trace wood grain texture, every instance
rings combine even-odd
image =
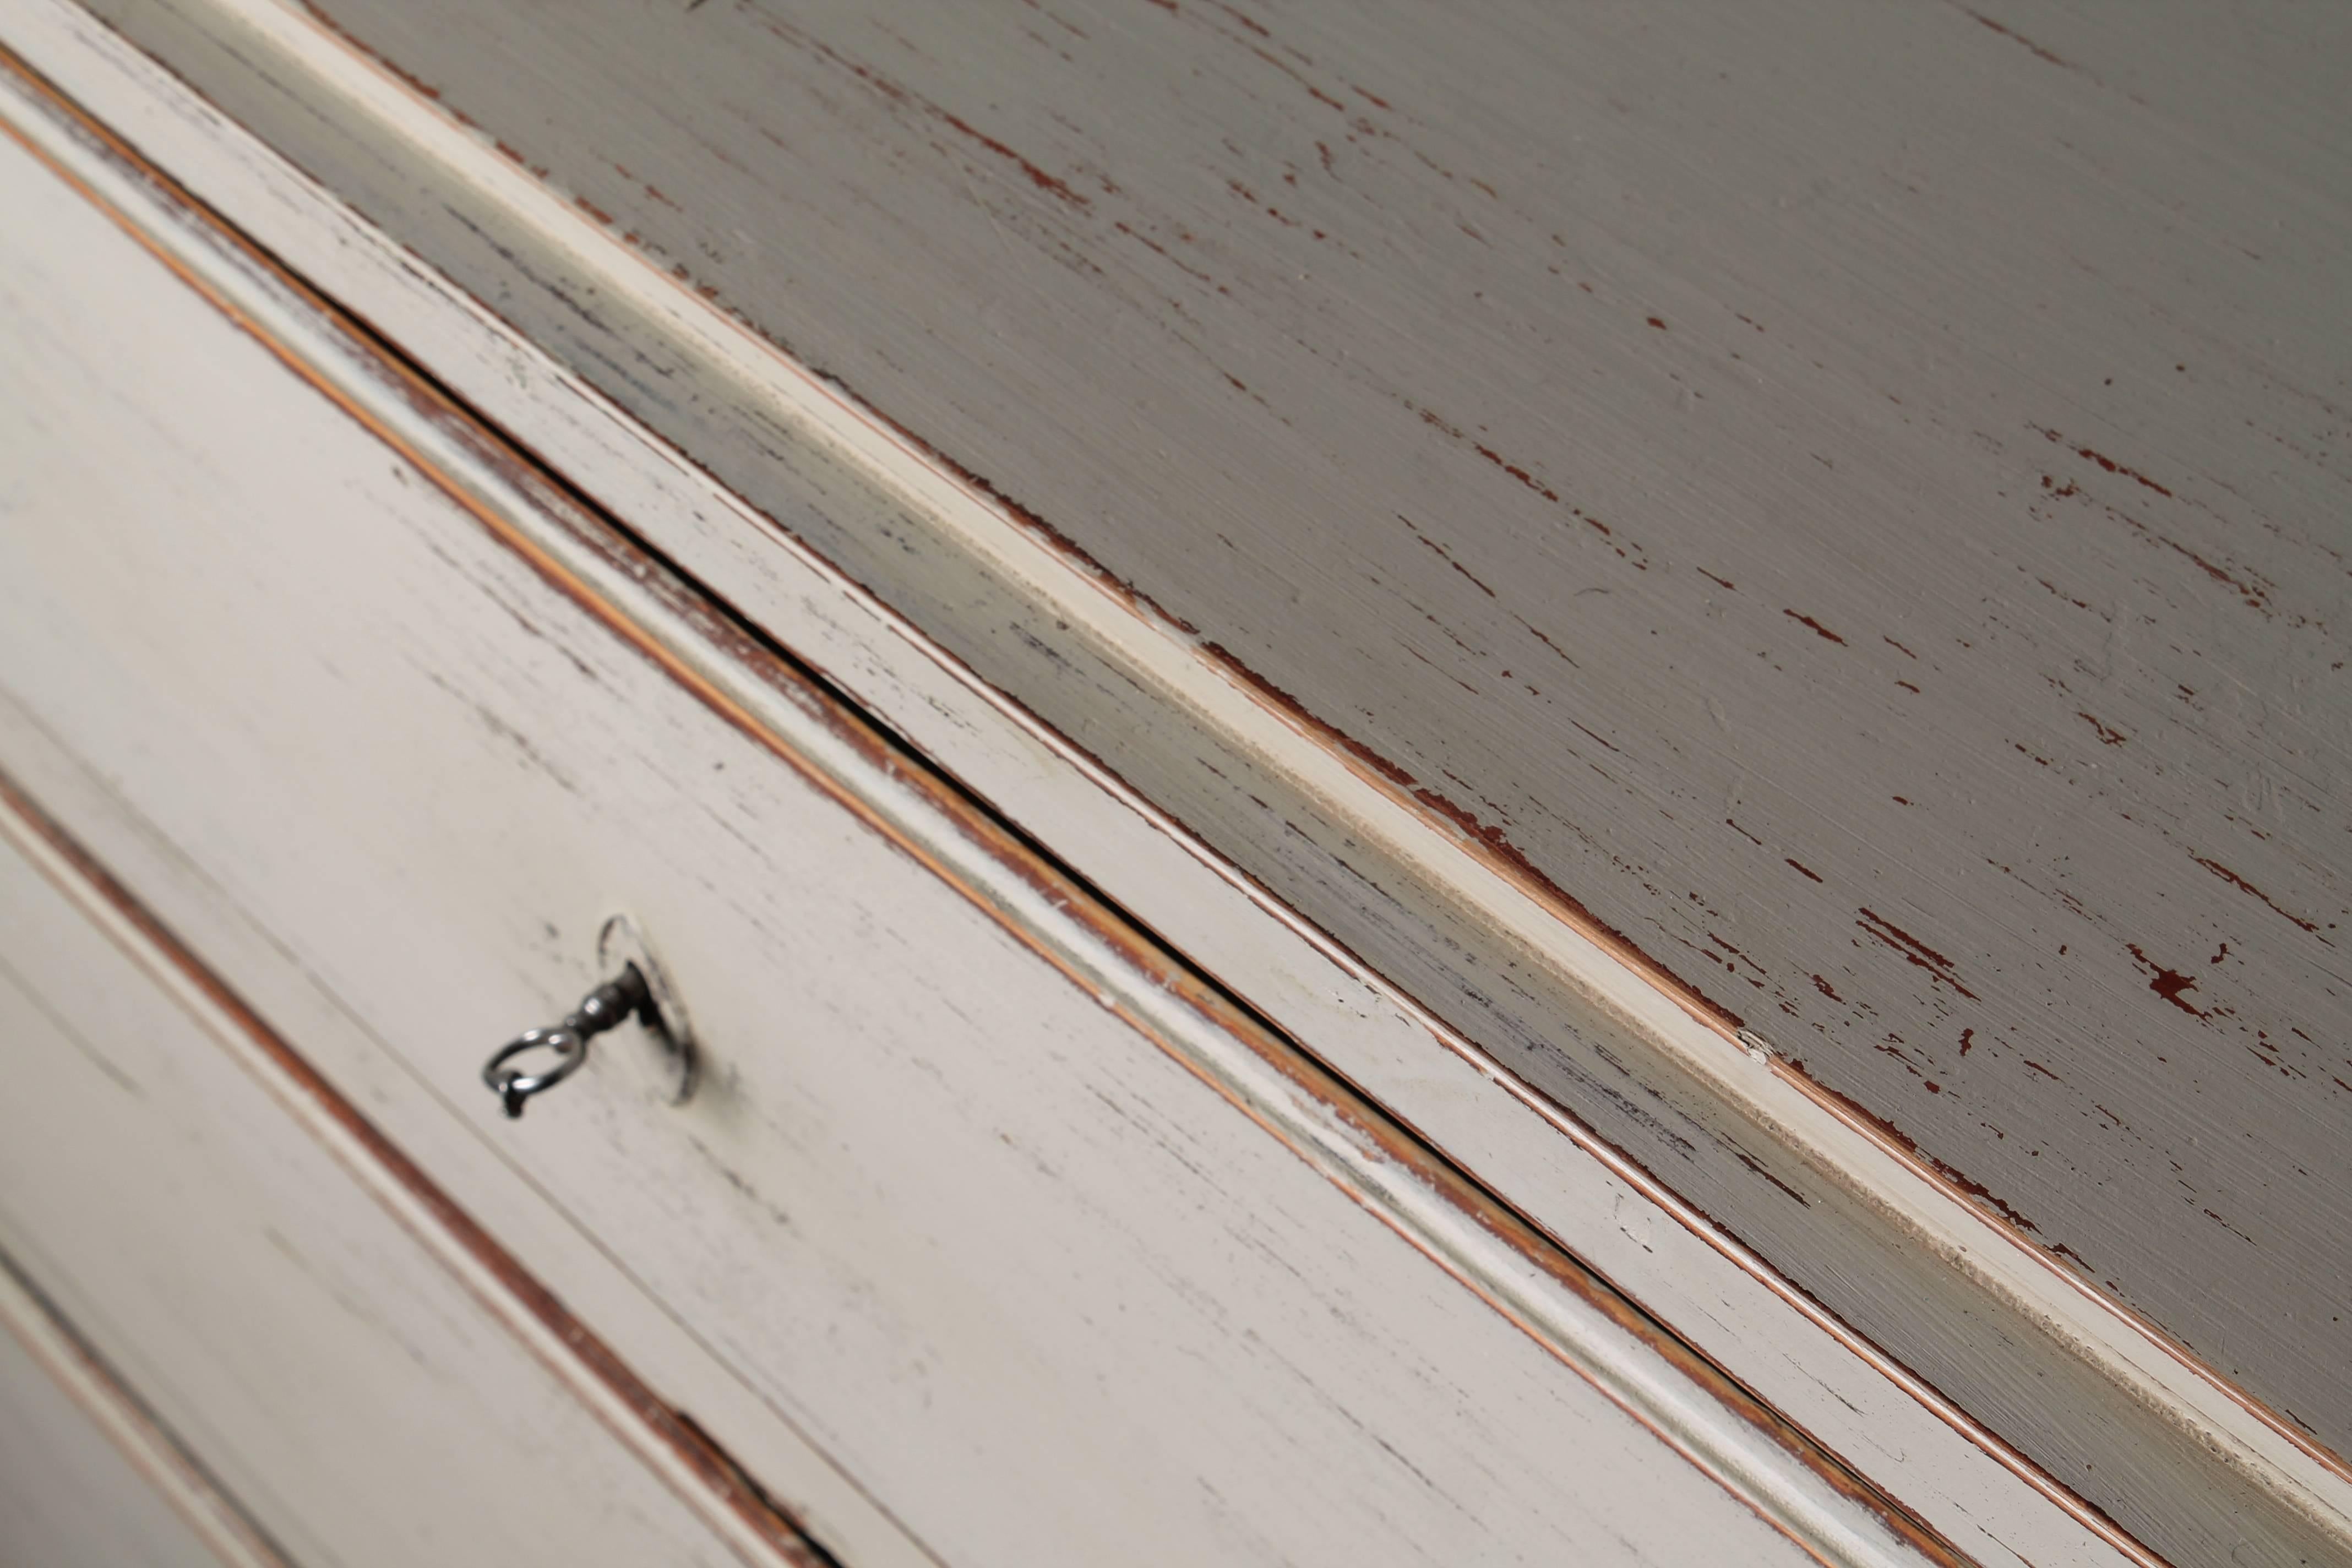
[[[1310,813],[1289,811],[1277,784],[1207,776],[1204,760],[1186,753],[1171,769],[1151,754],[1165,728],[1128,723],[1116,679],[1089,689],[1069,679],[1076,650],[1036,646],[1049,626],[994,623],[992,603],[972,622],[958,622],[982,596],[952,569],[925,585],[908,564],[923,550],[918,531],[886,526],[870,537],[824,531],[825,519],[779,508],[926,619],[982,668],[1140,781],[1254,870],[1563,1100],[1582,1110],[1854,1320],[2117,1510],[2163,1514],[2179,1502],[2172,1488],[2141,1479],[2111,1482],[2147,1458],[2142,1443],[2106,1452],[2104,1418],[2068,1425],[2070,1414],[2091,1408],[2092,1390],[2049,1399],[2046,1371],[1988,1361],[1966,1302],[1952,1310],[1918,1300],[1901,1255],[1848,1247],[1855,1219],[1811,1172],[1784,1163],[1770,1145],[1722,1129],[1647,1080],[1648,1100],[1613,1088],[1614,1041],[1596,1042],[1507,961],[1482,964],[1475,921],[1409,910],[1416,892],[1349,859],[1345,834],[1321,834]],[[771,495],[779,436],[668,365],[612,302],[536,276],[478,227],[467,237],[463,212],[427,210],[442,228],[428,237],[487,297],[575,356],[571,362],[753,495]],[[399,200],[441,201],[440,192],[367,187],[367,201],[409,223]],[[1359,872],[1368,869],[1379,895],[1367,900]],[[173,49],[175,64],[189,64],[201,50]],[[1254,790],[1280,808],[1252,810]],[[1742,1173],[1757,1167],[1771,1172],[1770,1184]],[[796,232],[796,245],[825,237]]]
[[[1580,1131],[1571,1140],[1475,1051],[1341,954],[1269,912],[1227,868],[929,643],[689,466],[340,204],[100,27],[63,5],[22,13],[8,39],[122,135],[167,152],[174,172],[306,276],[367,319],[648,535],[908,738],[1035,831],[1093,881],[1244,994],[1312,1051],[1515,1201],[1529,1217],[1948,1536],[1994,1561],[2106,1562],[2089,1527],[2052,1504],[1972,1427],[1882,1359],[1858,1354],[1850,1335],[1726,1244],[1719,1232]],[[241,922],[152,840],[104,815],[86,821],[148,900],[162,900],[221,952]],[[339,1032],[266,957],[233,963],[315,1050]],[[69,766],[43,775],[43,794],[82,802],[104,792]],[[404,1138],[448,1160],[429,1127],[404,1126]],[[42,752],[35,736],[14,730],[14,766]],[[824,487],[835,510],[860,492],[855,483]],[[339,1069],[366,1076],[365,1054]]]
[[[453,1011],[535,1012],[577,982],[557,922],[620,889],[661,932],[714,1057],[710,1087],[683,1115],[573,1090],[573,1114],[500,1128],[510,1155],[706,1335],[956,1560],[1335,1556],[1355,1561],[1576,1553],[1596,1561],[1801,1560],[1801,1549],[1593,1387],[1404,1242],[1369,1190],[1328,1179],[1234,1111],[1234,1088],[1143,1037],[1152,1004],[1125,1001],[941,885],[922,842],[886,839],[810,788],[821,766],[782,766],[749,724],[679,692],[695,666],[616,637],[614,613],[563,595],[553,558],[492,531],[460,482],[446,492],[194,294],[163,288],[160,268],[94,212],[30,185],[11,195],[45,218],[8,282],[46,309],[11,310],[64,416],[110,409],[131,436],[122,463],[81,463],[65,441],[17,448],[8,680],[44,726],[103,763],[162,829],[430,1079],[469,1086],[481,1045],[450,1030]],[[1895,1561],[1902,1543],[1854,1535],[1851,1521],[1835,1559]],[[122,743],[173,752],[167,771],[120,773]],[[641,564],[611,557],[608,590],[648,592]],[[104,290],[106,308],[57,313],[76,289]],[[1730,1478],[1763,1507],[1773,1494],[1752,1475]],[[1076,889],[1036,888],[1066,912]]]

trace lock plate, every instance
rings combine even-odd
[[[667,1104],[684,1104],[692,1095],[698,1080],[698,1058],[689,1017],[667,972],[651,948],[637,922],[625,912],[616,912],[604,921],[597,941],[598,973],[611,974],[633,964],[644,980],[648,996],[638,1010],[634,1031],[641,1037],[627,1048],[607,1052],[614,1066],[640,1082],[648,1095]]]

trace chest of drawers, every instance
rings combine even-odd
[[[1431,832],[1432,789],[1201,662],[1219,649],[979,479],[589,224],[598,206],[474,136],[319,19],[260,4],[148,16],[148,51],[68,5],[8,7],[0,330],[9,346],[0,567],[0,771],[6,774],[7,1026],[20,1054],[0,1213],[27,1389],[52,1372],[180,1511],[121,1523],[154,1549],[273,1562],[1977,1562],[2328,1561],[2345,1543],[2341,1470],[2326,1447],[2042,1259],[1936,1163],[1583,913],[1563,921],[1495,835]],[[1562,1070],[1613,1068],[1622,1115],[1733,1161],[1801,1215],[1780,1232],[1694,1201],[1656,1159],[1453,1021],[1441,976],[1486,971],[1499,1016],[1549,1019]],[[522,1027],[552,1024],[634,955],[695,1051],[690,1084],[631,1019],[511,1119],[483,1084],[483,1058]],[[1296,855],[1255,861],[1197,827],[1216,792],[1295,822]],[[505,299],[388,231],[425,210],[509,268]],[[1349,933],[1286,884],[1360,851],[1366,876]],[[86,1489],[121,1489],[111,1449],[81,1435],[57,1460]],[[257,79],[314,121],[309,143],[236,93]],[[988,647],[1059,671],[1055,696],[988,665]],[[1790,1275],[1813,1237],[1852,1298]],[[554,297],[579,317],[566,334],[531,325]],[[25,1541],[72,1535],[26,1502]]]

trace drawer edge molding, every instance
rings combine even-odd
[[[522,456],[499,443],[439,391],[25,71],[12,68],[5,80],[5,130],[197,291],[362,426],[436,482],[492,536],[722,719],[947,883],[1700,1469],[1825,1563],[1968,1562],[1917,1518],[1254,1013],[1130,924],[1087,889],[637,550]],[[445,1196],[119,888],[107,887],[113,921],[169,955],[165,979],[200,993],[322,1113],[337,1142],[449,1232],[467,1267],[520,1274]],[[104,888],[111,879],[58,836],[14,786],[0,785],[15,817],[10,833]],[[591,1388],[659,1430],[678,1423],[605,1352]],[[694,1469],[703,1456],[683,1430],[661,1430],[663,1463]],[[557,1327],[534,1309],[531,1331],[578,1344],[578,1324]],[[778,1521],[764,1532],[770,1549],[791,1554]],[[526,1278],[500,1281],[529,1300]]]

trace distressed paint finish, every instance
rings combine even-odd
[[[102,407],[137,434],[112,465],[75,461],[70,440],[17,447],[8,679],[38,723],[100,764],[170,837],[433,1081],[468,1085],[481,1048],[450,1026],[485,1003],[536,1011],[573,968],[556,923],[623,889],[666,940],[713,1062],[704,1095],[677,1114],[630,1103],[608,1074],[516,1128],[473,1101],[512,1158],[956,1561],[1321,1555],[1401,1561],[1471,1552],[1603,1561],[1802,1560],[1801,1549],[1706,1476],[1675,1461],[1728,1393],[1687,1361],[1672,1447],[1644,1432],[1624,1383],[1552,1358],[1539,1325],[1495,1311],[1405,1243],[1371,1160],[1301,1147],[1270,1097],[1147,1038],[1179,1005],[1215,1016],[1214,995],[1176,971],[1139,987],[1079,967],[1080,946],[1028,938],[988,898],[1034,901],[1038,925],[1087,921],[1078,891],[1009,849],[1005,887],[958,900],[940,887],[942,843],[825,784],[829,766],[764,740],[713,662],[745,651],[665,643],[572,579],[646,598],[704,638],[724,629],[609,542],[509,534],[469,479],[419,468],[348,393],[332,405],[71,198],[18,180],[11,200],[44,221],[6,270],[17,332],[61,402],[32,426],[60,436]],[[1949,1552],[1864,1507],[1829,1556],[1873,1563]],[[1352,1116],[1402,1173],[1420,1157],[1325,1086],[1333,1129]],[[1509,1312],[1528,1310],[1526,1281],[1465,1279]],[[789,682],[765,700],[821,719],[824,704]],[[1800,1482],[1867,1499],[1867,1489],[1799,1462]],[[1778,1508],[1769,1476],[1729,1478],[1760,1508]],[[103,289],[104,308],[57,312],[78,289]],[[853,752],[873,738],[851,723],[825,745]],[[958,832],[1001,834],[966,808]],[[627,747],[597,721],[626,715]]]
[[[1639,1107],[1627,1108],[1622,1096],[1612,1104],[1604,1074],[1597,1100],[1594,1078],[1579,1075],[1570,1047],[1586,1045],[1557,1010],[1547,1011],[1547,998],[1525,976],[1489,969],[1482,981],[1478,973],[1475,924],[1435,927],[1441,940],[1425,941],[1427,930],[1417,937],[1408,921],[1394,921],[1396,930],[1382,930],[1400,907],[1378,902],[1353,909],[1345,875],[1317,881],[1298,873],[1288,858],[1297,850],[1293,839],[1310,837],[1316,826],[1302,817],[1286,820],[1278,811],[1253,818],[1247,805],[1247,789],[1239,784],[1197,814],[1190,808],[1213,789],[1190,798],[1171,788],[1161,795],[1185,808],[1186,816],[1254,869],[1384,966],[1418,986],[1429,976],[1443,984],[1426,984],[1423,993],[1539,1082],[1592,1115],[1612,1135],[1688,1186],[1712,1211],[1760,1245],[1801,1280],[1837,1304],[1948,1388],[1965,1394],[1975,1406],[1994,1415],[2053,1460],[2097,1442],[2105,1423],[2091,1419],[2086,1430],[2063,1431],[2077,1394],[2053,1404],[2037,1382],[2040,1371],[2021,1377],[2019,1367],[2003,1365],[1997,1352],[1990,1363],[1963,1350],[1956,1357],[1939,1338],[1948,1332],[1965,1338],[1972,1310],[1965,1302],[1951,1316],[1938,1317],[1946,1310],[1919,1301],[1899,1270],[1883,1273],[1869,1264],[1856,1266],[1854,1258],[1884,1258],[1870,1251],[1870,1237],[1861,1236],[1859,1253],[1805,1244],[1851,1227],[1852,1215],[1824,1221],[1824,1194],[1817,1185],[1817,1175],[1778,1163],[1780,1157],[1769,1147],[1727,1135],[1719,1127],[1703,1130],[1707,1142],[1694,1146],[1689,1135],[1706,1121],[1671,1097]],[[635,336],[625,314],[600,320],[598,312],[610,312],[612,301],[591,295],[565,298],[559,290],[533,296],[541,282],[511,254],[493,260],[513,265],[502,273],[498,264],[471,274],[486,298],[531,321],[532,329],[575,355],[574,362],[752,493],[762,494],[763,467],[773,454],[760,449],[761,432],[747,446],[728,447],[712,434],[727,426],[735,411],[711,398],[711,387],[673,378],[676,367],[664,365],[655,348]],[[1167,776],[1150,753],[1159,735],[1119,719],[1122,693],[1114,681],[1073,701],[1068,690],[1053,688],[1067,660],[1050,648],[1038,649],[1038,636],[1050,636],[1044,628],[1012,627],[1013,636],[995,647],[966,642],[963,649],[992,674],[1011,671],[1005,684],[1065,722],[1065,728],[1159,793]],[[907,561],[919,554],[921,541],[887,528],[873,539],[824,537],[823,519],[808,520],[827,546],[893,595],[923,596],[911,585]],[[2120,1493],[2101,1493],[2107,1479],[2118,1473],[2110,1455],[2097,1452],[2096,1475],[2079,1464],[2060,1467],[2112,1507],[2153,1508],[2159,1514],[2175,1505],[2178,1496],[2166,1488],[2126,1483]],[[945,609],[924,617],[953,644],[960,636],[984,641],[983,634],[1003,629],[984,625],[977,634],[970,625],[956,625],[956,614],[969,606],[959,599],[953,574],[936,595]],[[1933,968],[1932,959],[1948,955],[1916,931],[1890,918],[1885,909],[1861,904],[1888,928],[1884,936],[1896,949],[1906,936],[1920,945],[1905,951]],[[1779,1188],[1748,1180],[1752,1191],[1740,1193],[1735,1163],[1770,1170]],[[1807,1192],[1810,1207],[1799,1214],[1771,1206],[1787,1201],[1775,1192]],[[431,237],[461,258],[464,246],[451,239],[446,214],[434,214],[444,222],[444,232]],[[804,247],[828,237],[821,230],[804,228],[794,231],[794,243]],[[1383,887],[1382,897],[1410,902],[1413,889]],[[1925,978],[1921,983],[1932,994],[1951,994],[1946,983]],[[1816,639],[1816,634],[1791,616],[1792,636]],[[1811,616],[1833,636],[1843,636],[1834,619]],[[2176,987],[2177,971],[2150,977],[2165,987]],[[1032,646],[1007,656],[1003,647],[1024,638]],[[2126,1467],[2145,1456],[2128,1448],[2119,1457]],[[1963,1181],[1979,1173],[1947,1161]],[[1637,1110],[1631,1121],[1609,1119],[1628,1108]],[[1974,1047],[1984,1042],[1972,1033],[1967,1058],[1975,1062]],[[1819,1070],[1819,1060],[1801,1050],[1797,1054]],[[175,64],[202,51],[175,52]],[[2101,1205],[2122,1201],[2104,1193]],[[1799,618],[1811,613],[1788,605]],[[1267,788],[1265,794],[1280,802],[1279,790]],[[2216,1355],[2224,1365],[2235,1365],[2227,1356]],[[1798,868],[1820,873],[1809,861]],[[2053,1435],[2046,1426],[2054,1422],[2061,1429]],[[1787,1042],[1769,1026],[1767,1035]],[[926,613],[933,609],[931,602],[919,605]]]
[[[2343,416],[2342,23],[2313,11],[2223,38],[2139,16],[1830,6],[1455,16],[1144,5],[877,14],[869,7],[633,6],[504,16],[362,0],[329,15],[698,285],[845,383],[1318,719],[1408,775],[1431,805],[1510,852],[2061,1255],[2321,1439],[2342,1445],[2352,1355],[2344,1313],[2343,874]],[[660,402],[621,367],[582,365],[623,401]]]

